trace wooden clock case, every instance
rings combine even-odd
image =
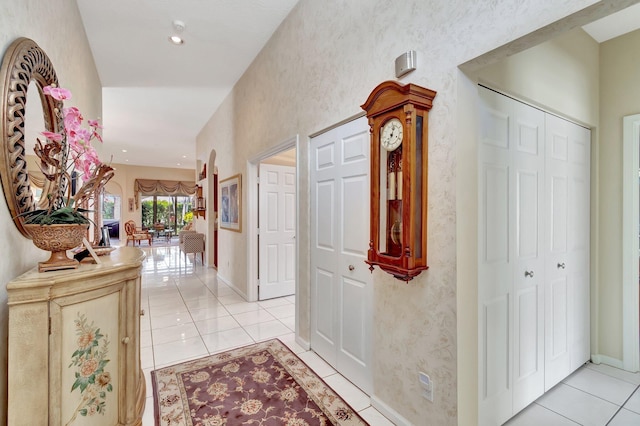
[[[376,265],[400,280],[409,281],[428,268],[427,253],[428,135],[428,113],[437,92],[412,84],[402,85],[394,81],[385,81],[375,88],[361,107],[365,110],[370,127],[371,143],[371,212],[370,239],[367,263],[372,271]],[[384,125],[394,118],[399,119],[403,126],[402,144],[389,152],[381,146],[381,135]]]

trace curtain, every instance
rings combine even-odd
[[[162,180],[136,179],[134,183],[134,195],[137,210],[140,206],[140,194],[145,195],[159,195],[163,196],[174,195],[179,195],[186,196],[195,194],[197,187],[195,181],[176,181]]]

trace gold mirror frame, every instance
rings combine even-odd
[[[25,146],[25,109],[29,84],[35,82],[39,92],[44,116],[45,130],[59,133],[63,127],[62,121],[57,117],[55,110],[61,108],[61,102],[43,94],[43,87],[54,84],[58,86],[58,80],[52,64],[45,52],[32,40],[25,38],[19,38],[10,45],[4,55],[0,72],[2,78],[1,119],[2,130],[0,152],[0,175],[5,198],[15,225],[25,237],[31,238],[23,225],[24,220],[19,215],[37,208],[32,192],[27,165]],[[46,201],[49,188],[48,182],[45,180],[42,198]],[[42,201],[38,208],[43,206]]]

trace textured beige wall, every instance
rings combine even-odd
[[[414,424],[452,425],[457,423],[456,268],[456,183],[456,136],[467,123],[459,123],[457,115],[458,65],[596,2],[590,1],[418,1],[395,2],[392,9],[384,0],[362,0],[346,2],[302,0],[281,26],[198,137],[197,156],[203,158],[214,148],[221,179],[240,172],[246,177],[246,160],[297,134],[301,135],[299,245],[299,335],[309,339],[309,227],[308,136],[356,114],[372,89],[383,80],[394,79],[394,58],[411,48],[418,52],[418,70],[401,79],[438,91],[429,120],[429,270],[406,285],[378,271],[374,272],[374,327],[373,350],[374,397]],[[240,233],[220,232],[220,245],[227,249],[220,254],[220,274],[243,290],[247,280],[245,263],[247,231]],[[435,403],[429,403],[420,397],[417,376],[418,371],[426,371],[436,382]],[[467,405],[459,410],[473,420],[473,402]],[[542,35],[555,34],[561,27],[546,28]],[[468,376],[477,375],[477,370],[464,372]],[[465,184],[475,185],[475,176]],[[475,144],[475,137],[467,145]],[[473,211],[462,214],[475,215]]]
[[[22,0],[22,1],[0,1],[0,44],[3,54],[12,41],[19,37],[29,37],[40,45],[50,58],[55,68],[61,85],[71,90],[74,96],[73,103],[81,109],[87,118],[101,117],[101,86],[80,18],[75,0]],[[7,353],[6,349],[8,317],[6,283],[46,258],[46,254],[33,246],[31,242],[20,234],[12,222],[8,208],[3,197],[0,203],[0,233],[3,237],[3,243],[0,247],[0,323],[0,425],[6,423],[6,411]],[[34,141],[27,141],[27,149],[31,148]]]
[[[599,340],[599,354],[621,361],[623,355],[622,322],[622,208],[622,146],[623,142],[622,121],[624,116],[640,113],[640,31],[636,31],[601,44],[600,97],[601,101],[598,155],[599,161],[599,197],[598,212],[599,244],[598,281],[599,285],[597,291],[599,320],[597,325]]]
[[[593,127],[598,123],[599,103],[599,44],[581,29],[577,28],[539,45],[526,50],[480,70],[477,75],[478,81],[488,86],[550,111]]]

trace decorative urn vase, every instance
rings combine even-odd
[[[54,224],[50,225],[30,224],[25,224],[25,228],[32,238],[34,245],[39,248],[51,252],[50,258],[44,262],[39,262],[39,272],[66,269],[74,269],[79,266],[79,262],[67,256],[67,251],[81,245],[82,241],[86,234],[89,224]]]

